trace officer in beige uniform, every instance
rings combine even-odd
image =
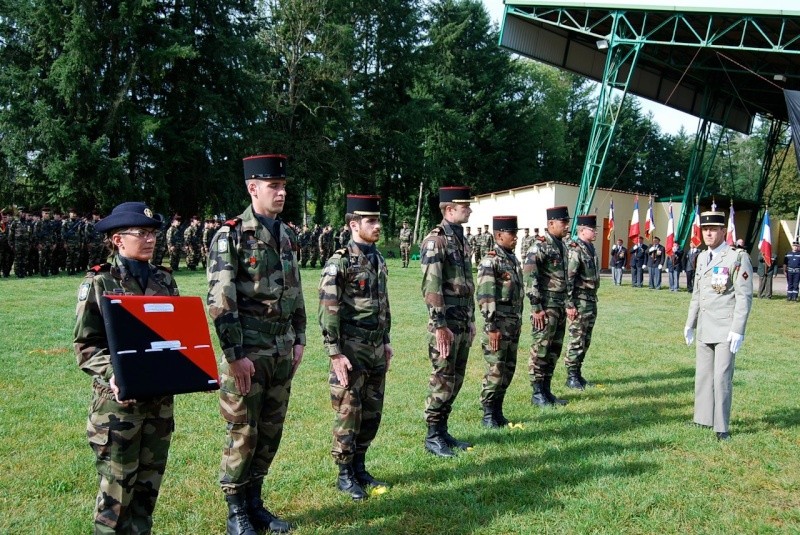
[[[725,241],[726,227],[726,215],[722,212],[703,212],[700,217],[702,236],[708,249],[698,256],[694,289],[684,330],[684,335],[687,345],[691,344],[697,332],[694,421],[697,425],[714,429],[719,440],[729,440],[729,428],[735,355],[743,342],[746,324],[751,307],[753,290],[751,261],[746,252],[729,246]]]

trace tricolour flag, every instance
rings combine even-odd
[[[645,225],[645,237],[650,238],[655,233],[656,229],[654,221],[653,208],[653,199],[651,195],[649,198],[649,203]]]
[[[612,234],[614,230],[614,209],[613,200],[612,198],[610,202],[609,217],[609,228],[608,235],[607,239],[610,240],[612,239]]]
[[[728,245],[733,246],[736,241],[736,233],[734,219],[734,208],[732,202],[731,204],[726,236],[726,241]]]
[[[699,212],[699,207],[696,203],[695,209],[694,218],[692,226],[691,239],[691,244],[695,247],[699,247],[702,242],[702,238],[700,221]]]
[[[633,212],[629,229],[629,238],[637,238],[640,234],[639,211],[639,200],[638,195],[635,195]]]
[[[771,231],[769,215],[767,210],[764,215],[760,241],[759,242],[759,249],[764,258],[766,264],[769,268],[772,263],[772,254]]]
[[[669,213],[667,230],[666,243],[666,248],[667,254],[671,254],[675,241],[674,222],[672,202],[669,207]]]

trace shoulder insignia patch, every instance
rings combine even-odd
[[[335,277],[338,273],[338,268],[336,264],[332,263],[327,265],[324,271],[324,274],[328,276]]]
[[[433,240],[429,240],[426,244],[426,249],[430,251],[434,250],[435,246],[435,244]]]
[[[91,286],[89,282],[86,282],[82,283],[79,289],[78,298],[79,301],[85,301],[88,297],[90,289]]]
[[[538,245],[535,244],[531,246],[528,251],[528,254],[533,254],[535,255],[539,253],[539,249]]]
[[[221,233],[217,238],[217,251],[220,253],[226,253],[228,250],[228,233]]]

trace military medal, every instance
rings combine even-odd
[[[711,287],[719,294],[724,293],[727,287],[727,283],[729,278],[729,271],[728,267],[720,266],[716,266],[712,268]]]

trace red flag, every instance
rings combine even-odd
[[[736,232],[734,220],[734,208],[732,202],[731,204],[726,236],[726,241],[728,245],[733,246],[736,241]]]
[[[613,200],[612,198],[610,202],[609,217],[609,223],[608,240],[612,240],[612,234],[614,230],[614,209]]]
[[[672,203],[670,203],[669,208],[669,214],[667,231],[666,242],[666,248],[667,254],[672,254],[673,246],[675,242],[674,223],[673,210]]]
[[[695,247],[699,247],[702,242],[702,238],[700,221],[699,212],[699,207],[696,203],[693,225],[692,223],[691,244]]]
[[[759,244],[759,249],[764,258],[766,264],[769,268],[772,263],[772,255],[771,232],[770,222],[768,210],[765,211],[761,234],[761,238]]]
[[[634,238],[638,237],[640,234],[639,211],[639,200],[638,195],[635,195],[633,212],[629,229],[629,237]]]
[[[650,238],[654,234],[656,229],[654,221],[653,208],[653,200],[652,195],[649,199],[649,203],[645,225],[645,237]]]

